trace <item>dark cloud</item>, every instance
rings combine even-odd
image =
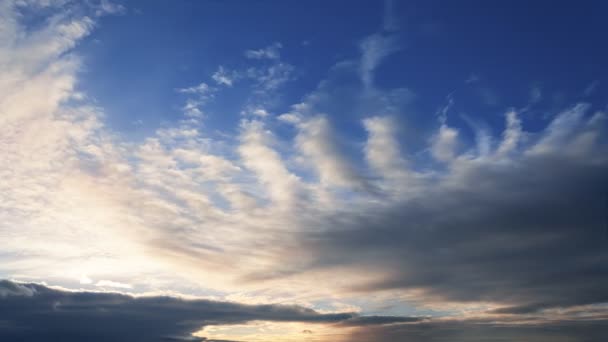
[[[328,229],[302,234],[303,248],[316,257],[310,268],[331,268],[335,266],[349,266],[358,272],[369,270],[379,275],[375,281],[355,284],[348,290],[363,293],[381,290],[416,289],[424,291],[419,300],[488,301],[506,305],[496,313],[529,313],[553,307],[561,307],[608,302],[608,240],[606,236],[606,202],[608,194],[608,149],[604,146],[575,152],[557,149],[541,153],[524,153],[521,157],[504,164],[485,160],[453,163],[449,175],[437,179],[432,186],[425,186],[420,194],[396,203],[385,203],[355,212],[343,212],[330,217],[312,217],[306,224],[317,226],[332,224]]]
[[[608,334],[608,320],[574,321],[542,322],[525,324],[504,324],[485,321],[465,321],[433,321],[417,324],[397,324],[358,328],[341,341],[356,342],[387,342],[400,341],[423,342],[510,342],[515,341],[538,342],[603,342]]]
[[[211,340],[192,338],[192,333],[208,325],[234,324],[257,320],[292,322],[331,323],[353,325],[367,325],[375,323],[399,322],[411,319],[406,317],[361,317],[352,313],[321,314],[311,309],[298,306],[280,305],[250,305],[197,299],[192,300],[163,296],[133,296],[119,293],[77,292],[60,290],[37,284],[24,284],[0,279],[0,341],[7,341],[170,341],[211,341]]]
[[[448,341],[452,342],[503,341],[523,340],[533,342],[557,341],[582,342],[600,342],[608,333],[608,316],[599,306],[591,310],[587,316],[577,316],[581,311],[574,311],[564,319],[528,316],[523,320],[510,319],[506,315],[499,320],[493,319],[445,320],[447,319],[388,316],[360,316],[351,313],[331,314],[321,314],[310,309],[297,306],[271,305],[251,305],[205,300],[191,300],[162,296],[134,296],[117,293],[83,292],[61,290],[37,284],[25,284],[0,279],[0,341],[80,341],[181,341],[232,342],[191,337],[191,333],[207,325],[237,324],[254,320],[287,321],[334,324],[335,328],[348,327],[347,335],[335,334],[331,341],[368,342],[400,341],[427,342]],[[301,334],[311,335],[313,331],[305,328]]]

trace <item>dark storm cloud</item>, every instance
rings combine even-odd
[[[236,324],[255,320],[321,323],[338,323],[350,325],[365,325],[416,320],[408,317],[360,317],[353,313],[322,314],[310,309],[298,306],[274,305],[247,305],[235,303],[204,300],[191,300],[162,296],[146,296],[138,297],[117,293],[81,292],[64,291],[37,284],[24,284],[0,279],[0,340],[5,341],[132,341],[208,341],[191,337],[190,334],[208,325]]]
[[[608,194],[608,149],[604,146],[574,153],[560,150],[540,153],[526,153],[516,160],[504,164],[488,161],[454,162],[449,175],[426,187],[419,195],[400,202],[319,219],[311,217],[309,225],[332,225],[321,232],[303,234],[304,248],[317,257],[311,268],[320,268],[349,265],[360,272],[367,269],[384,274],[375,281],[353,285],[350,290],[364,292],[395,289],[422,289],[430,298],[459,301],[489,301],[505,304],[497,313],[527,313],[558,306],[569,306],[608,302],[608,240],[606,236],[606,202]]]

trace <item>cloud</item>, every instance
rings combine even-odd
[[[212,79],[219,85],[229,87],[233,87],[239,80],[241,86],[246,86],[250,94],[245,97],[245,104],[240,112],[243,114],[252,114],[256,116],[265,116],[263,110],[272,109],[280,104],[281,93],[280,90],[286,83],[295,79],[294,74],[295,69],[292,65],[281,60],[278,50],[281,44],[275,44],[267,49],[263,49],[259,51],[253,51],[247,54],[249,56],[257,56],[248,58],[268,60],[267,62],[255,61],[245,68],[229,69],[223,66],[219,66],[217,71],[212,75]],[[277,49],[276,53],[273,49]]]
[[[377,68],[381,61],[392,53],[399,50],[400,48],[397,43],[395,36],[391,35],[373,34],[362,40],[359,47],[362,51],[359,69],[361,80],[366,88],[369,88],[373,86],[373,71]]]
[[[584,114],[589,110],[590,105],[585,103],[580,103],[560,113],[552,120],[545,133],[540,140],[528,153],[539,154],[544,154],[553,152],[564,147],[564,143],[569,143],[574,134],[581,131],[581,125],[584,123],[583,118]]]
[[[352,165],[344,156],[339,147],[336,139],[328,120],[325,116],[319,115],[304,121],[297,124],[299,130],[299,134],[296,138],[296,144],[300,150],[306,157],[310,159],[319,177],[320,183],[325,186],[333,187],[332,186],[353,188],[358,189],[365,189],[367,186],[364,179],[358,174]]]
[[[363,121],[364,126],[368,133],[368,139],[365,148],[365,156],[370,166],[380,175],[393,180],[392,186],[399,186],[402,182],[406,182],[407,163],[401,155],[400,147],[397,138],[396,125],[392,117],[370,117]]]
[[[44,255],[47,259],[60,255],[69,255],[79,248],[73,240],[84,235],[96,242],[89,245],[89,253],[96,253],[99,245],[105,244],[102,232],[93,227],[100,221],[111,222],[113,214],[104,219],[91,213],[90,206],[95,202],[102,202],[110,196],[98,196],[96,200],[77,191],[78,186],[87,186],[89,190],[98,189],[101,183],[111,184],[120,173],[121,159],[116,157],[117,147],[110,143],[107,135],[103,133],[100,109],[81,101],[75,88],[81,61],[71,50],[95,27],[89,16],[70,16],[56,12],[55,3],[49,4],[48,12],[52,13],[42,25],[29,27],[17,19],[27,5],[2,1],[1,15],[5,34],[1,36],[1,72],[4,76],[0,82],[0,110],[3,114],[0,119],[0,153],[4,162],[0,172],[2,178],[1,195],[2,244],[12,248],[4,250],[10,255],[14,252],[23,256]],[[66,209],[70,207],[89,216],[88,224],[84,228],[79,218],[66,216]],[[83,227],[63,238],[55,231],[58,227],[68,229],[76,226]],[[92,180],[91,175],[106,175],[106,180]],[[26,236],[37,236],[38,240],[25,243]],[[18,225],[22,235],[12,234]],[[116,180],[115,186],[120,186],[121,182]],[[60,220],[63,224],[54,226]]]
[[[600,320],[578,321],[552,321],[546,322],[541,320],[528,322],[524,324],[509,323],[505,324],[480,320],[455,320],[431,321],[419,324],[399,324],[357,328],[345,338],[337,341],[362,342],[385,342],[392,341],[437,342],[441,341],[464,342],[480,342],[484,341],[506,342],[520,340],[535,342],[562,341],[583,342],[598,342],[603,340],[605,335],[608,331],[606,318]]]
[[[175,90],[182,94],[190,95],[190,97],[186,99],[186,101],[182,108],[185,115],[191,118],[201,118],[203,115],[202,107],[213,99],[217,90],[206,83],[202,82],[195,86],[184,88],[179,88]]]
[[[439,130],[433,138],[432,147],[431,146],[432,155],[439,161],[448,162],[452,160],[455,156],[458,145],[458,130],[454,128],[450,127],[443,123]]]
[[[108,280],[99,280],[95,285],[95,286],[100,287],[105,287],[123,289],[130,289],[133,287],[129,284],[121,283]]]
[[[119,4],[106,0],[101,0],[98,5],[96,10],[95,13],[96,16],[111,15],[117,15],[126,13],[126,9],[123,5]]]
[[[575,321],[566,318],[547,320],[530,317],[523,322],[517,321],[498,323],[489,319],[472,319],[460,320],[389,316],[358,316],[350,313],[330,314],[320,314],[312,310],[295,306],[273,305],[245,305],[236,303],[163,296],[135,296],[119,293],[68,291],[36,284],[15,282],[2,280],[0,284],[0,317],[3,323],[0,336],[8,340],[35,341],[41,338],[50,339],[100,341],[111,341],[125,339],[136,341],[174,340],[179,341],[217,341],[191,335],[206,326],[231,325],[253,321],[327,323],[335,325],[330,339],[341,341],[392,341],[396,340],[429,341],[510,341],[514,339],[523,339],[529,341],[553,341],[563,339],[569,341],[602,341],[607,331],[606,316],[595,316]],[[301,334],[313,334],[313,330],[305,329]],[[318,335],[321,340],[326,340],[324,335]]]
[[[243,70],[231,70],[223,66],[219,66],[217,71],[211,77],[217,84],[232,87],[237,80],[248,80],[253,82],[253,88],[254,97],[276,96],[276,91],[285,83],[293,79],[293,73],[295,68],[290,64],[282,61],[278,52],[271,52],[280,47],[278,43],[268,48],[257,51],[253,51],[247,54],[248,58],[259,59],[269,59],[270,63],[259,65],[252,65]]]
[[[264,109],[262,109],[260,108],[253,111],[252,114],[261,117],[266,117],[270,114]]]
[[[212,75],[212,78],[217,84],[226,86],[231,87],[236,79],[238,78],[238,74],[234,72],[230,72],[223,67],[224,66],[219,66],[217,71]]]
[[[294,67],[289,64],[281,62],[278,62],[266,68],[262,68],[254,67],[247,69],[246,73],[248,77],[256,82],[256,86],[259,87],[258,92],[265,92],[277,90],[282,85],[292,79]]]
[[[273,137],[271,133],[265,129],[263,122],[252,120],[254,121],[242,121],[241,145],[239,147],[239,151],[243,159],[244,165],[255,173],[260,183],[267,187],[269,197],[275,205],[291,207],[297,199],[300,186],[300,182],[298,177],[290,173],[285,166],[280,155],[269,146],[272,144]]]
[[[192,94],[204,95],[208,94],[211,90],[211,89],[207,84],[203,82],[196,86],[185,88],[180,88],[176,90],[181,93]]]
[[[394,317],[361,317],[352,313],[322,314],[307,308],[290,305],[246,305],[237,303],[163,296],[134,296],[122,293],[69,291],[31,283],[17,283],[6,280],[0,280],[0,319],[2,323],[0,330],[0,338],[5,340],[35,341],[48,339],[67,341],[114,341],[118,340],[143,341],[178,340],[210,341],[203,337],[197,338],[191,335],[209,325],[224,325],[260,321],[326,323],[342,323],[355,326],[391,322],[399,322],[408,318]]]
[[[500,145],[497,150],[496,154],[501,157],[506,155],[517,148],[518,143],[522,140],[522,131],[521,122],[516,111],[511,110],[506,113],[506,127],[503,133],[503,139]]]
[[[256,50],[248,50],[245,52],[245,56],[250,59],[265,59],[276,60],[280,58],[280,50],[282,47],[282,43],[276,42],[266,47]]]
[[[495,159],[467,154],[450,156],[453,160],[449,171],[438,178],[430,177],[419,193],[410,193],[392,204],[370,205],[367,210],[339,214],[344,225],[335,225],[322,234],[305,234],[304,240],[312,243],[303,247],[318,255],[318,268],[347,264],[360,271],[365,268],[376,278],[366,284],[354,285],[351,290],[366,292],[398,289],[415,291],[429,301],[492,302],[499,306],[513,307],[510,312],[532,312],[551,307],[563,307],[607,302],[605,263],[608,257],[602,226],[606,216],[602,206],[608,187],[608,160],[589,144],[585,150],[579,149],[577,141],[588,134],[585,128],[594,118],[584,118],[581,112],[585,107],[578,105],[557,116],[545,131],[533,142],[528,142],[525,150],[515,157]],[[564,121],[569,121],[568,135],[561,133]],[[511,144],[512,136],[506,133],[502,146]],[[552,141],[551,146],[561,146],[560,150],[547,148],[547,141]],[[576,150],[574,154],[563,153],[572,148]],[[515,130],[512,124],[507,130]]]

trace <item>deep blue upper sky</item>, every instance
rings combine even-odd
[[[320,1],[182,1],[179,7],[164,1],[126,1],[127,14],[105,18],[100,27],[80,48],[86,59],[87,68],[81,86],[103,106],[113,128],[133,134],[134,129],[146,131],[180,118],[183,96],[174,90],[207,82],[220,65],[230,68],[247,68],[249,61],[242,57],[244,50],[261,48],[276,42],[282,43],[281,56],[283,61],[295,66],[294,79],[283,88],[274,110],[280,113],[315,89],[336,62],[357,58],[359,42],[366,36],[382,30],[385,15],[382,1]],[[604,18],[608,5],[600,1],[584,1],[574,7],[559,1],[510,1],[498,2],[476,1],[396,1],[393,7],[392,21],[396,24],[400,50],[388,56],[376,71],[376,87],[381,88],[409,88],[416,96],[411,108],[421,125],[446,103],[446,96],[453,92],[456,99],[454,109],[457,113],[484,118],[491,126],[503,124],[502,114],[509,107],[525,107],[534,91],[542,96],[534,110],[552,109],[583,98],[586,87],[596,85],[589,101],[598,104],[605,91],[608,69],[602,66],[608,58]],[[213,102],[206,124],[210,127],[225,130],[234,129],[248,90],[234,86]],[[350,113],[330,113],[336,121]],[[144,124],[134,127],[133,121],[142,120]]]

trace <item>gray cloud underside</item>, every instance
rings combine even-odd
[[[489,322],[483,322],[471,320],[455,321],[428,322],[417,324],[398,324],[359,328],[341,341],[356,342],[386,342],[401,341],[424,342],[510,342],[515,341],[538,342],[603,342],[608,334],[608,320],[582,321],[539,322],[535,324],[504,324]]]
[[[269,305],[246,305],[228,302],[186,299],[164,296],[145,296],[135,297],[127,294],[65,291],[37,284],[23,283],[0,280],[0,340],[5,341],[182,341],[222,341],[191,337],[192,333],[207,325],[237,324],[257,320],[290,322],[331,323],[337,328],[351,328],[343,334],[336,334],[338,341],[360,342],[409,341],[453,341],[506,341],[521,340],[537,342],[546,341],[576,341],[599,342],[608,332],[608,316],[597,309],[595,315],[573,320],[568,318],[549,320],[539,317],[528,316],[523,322],[512,319],[477,319],[449,320],[437,318],[382,316],[359,316],[351,313],[321,314],[313,310],[297,306]]]
[[[408,289],[424,290],[425,298],[466,302],[487,301],[505,305],[495,313],[523,314],[553,307],[563,307],[608,302],[608,237],[606,203],[608,199],[608,162],[601,155],[606,149],[602,146],[600,151],[573,156],[557,151],[539,154],[526,154],[516,161],[506,164],[479,161],[462,165],[454,165],[451,175],[438,180],[415,197],[396,202],[376,204],[356,211],[345,210],[325,216],[319,215],[302,219],[301,225],[327,228],[299,234],[302,250],[287,252],[297,256],[303,253],[314,256],[314,260],[302,270],[352,267],[360,271],[369,270],[379,275],[375,280],[362,284],[355,284],[347,290],[365,292],[381,290]]]
[[[556,155],[525,158],[518,163],[504,166],[484,165],[463,170],[457,179],[457,186],[440,184],[437,191],[430,190],[414,200],[387,207],[374,208],[357,214],[349,213],[350,217],[337,217],[331,222],[340,222],[330,231],[319,234],[306,234],[307,248],[314,250],[319,257],[313,268],[347,264],[386,270],[386,278],[354,288],[362,291],[402,288],[421,288],[440,297],[460,301],[494,301],[516,306],[503,312],[528,312],[552,306],[565,306],[608,302],[608,243],[605,202],[608,195],[608,165]]]
[[[6,280],[0,280],[0,341],[133,341],[188,340],[199,341],[206,340],[194,338],[190,335],[208,325],[236,324],[257,320],[289,322],[332,323],[355,326],[418,321],[415,317],[372,316],[362,317],[352,313],[321,314],[313,310],[299,306],[275,305],[248,305],[199,299],[195,300],[164,296],[133,296],[119,293],[83,292],[65,291],[34,283],[17,283]]]

